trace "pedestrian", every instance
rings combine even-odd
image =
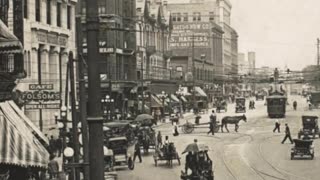
[[[141,152],[140,148],[140,144],[137,138],[136,139],[137,141],[135,145],[135,149],[133,161],[135,162],[136,157],[138,156],[140,163],[142,163]]]
[[[50,160],[50,162],[48,164],[48,168],[49,178],[52,179],[57,178],[59,170],[59,165],[57,161],[56,159],[55,161],[55,155],[53,154],[51,154],[49,158]]]
[[[290,129],[287,123],[284,125],[286,126],[285,131],[285,136],[282,142],[282,145],[286,140],[288,137],[291,143],[292,145],[293,143],[293,141],[291,137]]]
[[[214,110],[212,110],[212,112],[210,116],[210,117],[209,132],[206,134],[212,133],[212,135],[214,135],[214,131],[216,124],[216,115]]]
[[[275,122],[275,129],[274,127],[273,131],[274,133],[277,129],[278,133],[280,133],[280,123],[278,119],[276,119]]]
[[[57,155],[59,157],[61,157],[62,152],[62,148],[64,147],[62,147],[63,141],[62,143],[62,138],[60,135],[56,141]]]
[[[293,105],[294,110],[298,109],[297,108],[297,102],[295,101],[294,100]]]
[[[193,160],[193,157],[192,152],[188,152],[187,156],[186,156],[185,171],[186,176],[188,173],[188,169],[191,169],[193,172],[193,162],[192,164]]]
[[[56,142],[53,136],[53,135],[50,136],[49,145],[50,149],[50,153],[55,153],[56,151],[56,143],[54,142]]]
[[[161,131],[158,131],[157,140],[159,149],[162,145],[162,138]]]
[[[175,123],[174,123],[173,136],[178,136],[179,135],[178,128],[177,124]]]
[[[167,136],[165,136],[165,140],[164,143],[165,145],[169,145],[169,137]]]

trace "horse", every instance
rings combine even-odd
[[[242,120],[244,120],[244,122],[247,122],[247,119],[244,113],[242,116],[226,116],[222,118],[221,123],[221,130],[223,133],[223,128],[224,126],[229,133],[228,127],[227,129],[227,124],[235,124],[235,131],[238,132],[239,125],[237,124]]]

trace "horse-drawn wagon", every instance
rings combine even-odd
[[[156,134],[154,129],[151,128],[153,127],[147,126],[140,126],[138,130],[138,139],[140,143],[140,147],[144,150],[145,153],[148,153],[149,151],[149,149],[155,149],[156,147]]]
[[[200,128],[209,128],[209,126],[206,126],[210,124],[210,122],[195,124],[188,122],[186,123],[181,126],[180,126],[182,131],[187,134],[189,134],[193,132],[195,130],[193,129]],[[218,132],[221,126],[219,121],[216,122],[218,123],[216,123],[214,131],[217,132]]]
[[[175,148],[174,143],[168,143],[170,144],[165,144],[160,148],[161,147],[157,147],[153,156],[155,164],[156,167],[158,165],[158,161],[167,161],[167,164],[170,166],[172,166],[172,162],[173,160],[177,160],[179,165],[181,164],[179,155],[177,151],[176,150],[176,146]]]

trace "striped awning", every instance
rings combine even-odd
[[[152,99],[151,100],[151,106],[154,107],[163,107],[163,104],[159,98],[153,95],[151,95]]]
[[[203,97],[207,97],[207,94],[199,87],[195,87],[196,95],[199,96]]]
[[[15,111],[10,105],[9,102],[0,103],[0,163],[16,165],[24,167],[30,167],[28,166],[46,168],[49,160],[49,154],[44,147],[35,136],[30,129],[24,122],[24,121]]]
[[[187,102],[187,99],[183,96],[181,96],[181,100],[185,102]]]
[[[23,48],[21,43],[18,39],[14,34],[10,32],[9,28],[0,20],[0,54],[5,54],[9,53],[10,54],[17,53],[21,53],[23,52]]]
[[[170,95],[170,96],[172,100],[174,100],[176,102],[180,102],[180,101],[177,96],[176,96],[173,94]]]

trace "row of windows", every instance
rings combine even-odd
[[[189,14],[187,13],[172,13],[172,21],[183,22],[188,22],[189,20]],[[196,22],[197,21],[201,21],[201,13],[199,12],[193,12],[192,17],[192,21]],[[215,18],[214,12],[209,12],[209,21],[214,21],[214,16]]]
[[[46,8],[42,7],[41,0],[35,0],[35,19],[37,22],[41,22],[42,18],[41,13],[45,8],[46,12],[46,23],[50,25],[52,24],[52,7],[53,3],[52,0],[46,0]],[[58,27],[62,27],[62,15],[61,17],[62,9],[62,3],[58,2],[56,2],[56,24]],[[72,19],[71,15],[71,10],[72,10],[71,6],[68,5],[67,8],[67,28],[70,29],[71,29],[71,19]],[[31,0],[24,0],[24,18],[28,19],[29,17],[29,3],[27,3]]]

